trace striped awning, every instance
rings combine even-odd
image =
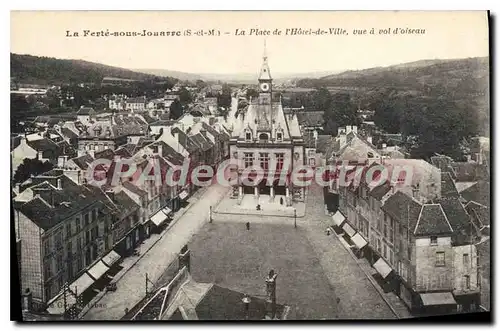
[[[386,261],[381,258],[379,258],[375,263],[373,266],[381,276],[385,279],[389,275],[392,270],[392,268],[388,265]]]
[[[339,211],[337,211],[332,217],[333,221],[335,225],[339,226],[344,222],[345,218],[345,216]]]
[[[358,249],[360,249],[367,245],[367,241],[361,236],[359,232],[352,236],[351,240],[354,242],[354,243]]]
[[[179,194],[179,198],[182,200],[185,200],[188,196],[188,194],[186,190],[184,190]]]
[[[101,261],[99,261],[88,270],[87,273],[92,277],[97,280],[98,279],[108,271],[109,267],[108,267]]]
[[[102,258],[102,260],[104,263],[106,265],[110,267],[114,265],[120,258],[121,256],[116,252],[112,250],[106,256]]]
[[[347,223],[345,223],[342,227],[343,231],[351,237],[355,235],[354,234],[357,232]]]
[[[423,305],[426,306],[449,305],[456,305],[457,303],[454,298],[453,294],[450,292],[436,292],[432,293],[421,293],[420,296],[422,300]]]

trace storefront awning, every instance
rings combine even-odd
[[[389,275],[392,270],[392,268],[381,258],[379,258],[375,263],[373,266],[381,276],[385,279]]]
[[[345,223],[342,227],[343,231],[351,237],[355,235],[354,234],[357,232],[347,223]]]
[[[426,306],[448,305],[455,305],[457,304],[451,292],[437,292],[433,293],[421,293],[420,296],[422,300],[423,305]]]
[[[356,233],[351,239],[354,243],[358,249],[360,249],[367,245],[367,241],[358,233]]]
[[[67,291],[65,295],[63,291],[54,299],[49,302],[47,306],[47,311],[51,314],[64,314],[65,310],[65,304],[66,306],[66,310],[70,308],[75,304],[77,300],[75,295],[69,291]]]
[[[181,200],[185,200],[188,196],[188,195],[187,191],[183,190],[179,195],[179,197]]]
[[[103,263],[109,267],[113,266],[120,258],[121,256],[116,252],[112,250],[106,256],[102,258]]]
[[[97,280],[98,279],[103,275],[104,275],[109,268],[101,261],[99,261],[86,272],[95,279]]]
[[[167,215],[163,212],[160,210],[150,218],[153,223],[157,226],[161,225],[167,218]]]
[[[85,273],[82,275],[74,282],[69,286],[70,290],[76,295],[80,295],[81,294],[91,286],[95,281],[95,280],[90,277],[87,273]]]
[[[172,211],[172,209],[168,207],[166,207],[162,209],[163,213],[165,213],[167,215],[171,213]]]
[[[339,226],[344,222],[345,218],[345,216],[339,211],[337,211],[332,217],[333,221],[335,225]]]

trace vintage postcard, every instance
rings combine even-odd
[[[483,11],[287,11],[177,11],[12,11],[11,18],[10,80],[12,235],[15,243],[12,291],[17,296],[20,321],[265,320],[387,320],[474,316],[477,321],[490,318],[490,97],[489,12]]]

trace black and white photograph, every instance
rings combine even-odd
[[[19,310],[19,322],[144,321],[275,321],[421,321],[439,319],[491,320],[490,145],[490,17],[488,11],[10,11],[10,210],[11,310]]]

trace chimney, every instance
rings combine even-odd
[[[33,302],[32,293],[29,288],[26,288],[25,292],[21,295],[22,301],[22,310],[26,312],[28,311],[32,311],[33,309]]]
[[[370,144],[374,143],[372,141],[372,137],[370,136],[369,135],[366,139]]]
[[[358,130],[357,126],[353,125],[355,126],[352,126],[352,130],[356,135],[358,131],[357,128]]]
[[[59,177],[59,179],[57,179],[57,189],[60,190],[62,189],[62,181]]]
[[[382,143],[382,149],[386,149],[387,148],[387,144],[386,143]]]
[[[158,155],[162,155],[162,144],[158,144]]]

